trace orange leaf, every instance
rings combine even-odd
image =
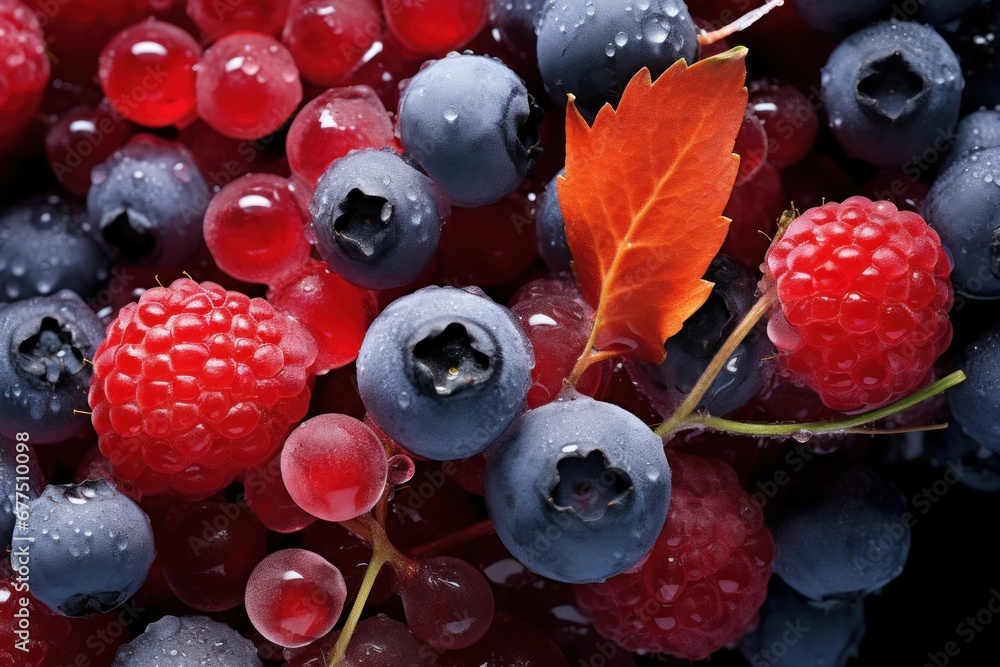
[[[681,59],[652,83],[646,68],[637,73],[625,90],[616,110],[605,104],[590,128],[571,99],[567,109],[566,171],[558,186],[574,268],[583,296],[597,309],[588,355],[608,356],[618,354],[657,364],[664,359],[664,344],[707,299],[713,286],[701,278],[724,241],[730,220],[722,216],[737,174],[739,158],[731,152],[747,106],[745,48],[739,47],[689,66]]]

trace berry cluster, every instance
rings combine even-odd
[[[998,510],[986,497],[958,494],[935,504],[953,485],[1000,492],[1000,322],[990,308],[1000,294],[1000,94],[993,33],[1000,29],[1000,2],[668,0],[0,0],[0,547],[0,665],[121,667],[554,667],[706,664],[728,666],[937,662],[936,646],[912,648],[875,625],[862,646],[866,615],[910,612],[945,566],[983,577],[988,530],[952,531],[953,519]],[[644,340],[647,323],[695,298],[653,289],[688,271],[704,299],[673,335]],[[714,246],[674,232],[673,222],[717,199]],[[635,137],[692,126],[681,166]],[[580,197],[582,135],[608,157],[590,165],[610,186]],[[730,167],[688,181],[672,177],[701,160]],[[639,246],[697,268],[631,261]],[[620,318],[612,302],[625,295],[649,299]],[[660,91],[662,105],[636,103],[635,90]],[[947,612],[909,619],[907,637]]]

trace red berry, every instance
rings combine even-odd
[[[145,493],[169,491],[185,496],[203,498],[227,485],[243,470],[270,457],[281,443],[292,424],[305,415],[310,395],[309,379],[317,348],[310,335],[293,319],[277,311],[266,301],[226,290],[215,284],[179,279],[168,288],[158,287],[146,291],[137,303],[126,305],[109,327],[107,337],[96,353],[89,400],[102,453],[113,462],[117,475],[134,482]]]
[[[672,471],[672,493],[670,511],[663,530],[643,564],[602,583],[577,587],[577,600],[600,632],[630,651],[663,652],[689,660],[701,660],[722,647],[733,644],[753,625],[758,610],[766,597],[775,544],[764,524],[762,511],[740,487],[735,471],[720,460],[670,452],[668,456]]]
[[[761,263],[777,228],[777,220],[789,203],[785,196],[782,175],[772,164],[763,161],[754,176],[744,183],[734,187],[724,212],[732,221],[721,252],[738,261],[759,276]]]
[[[377,304],[374,293],[354,286],[330,271],[324,262],[310,260],[286,283],[272,287],[268,292],[268,300],[276,307],[296,318],[313,334],[319,349],[314,372],[321,374],[349,364],[355,360],[368,327],[374,318]]]
[[[767,158],[777,169],[784,169],[799,162],[810,152],[817,137],[819,125],[815,106],[801,93],[791,85],[773,81],[759,80],[751,83],[749,87],[749,104],[754,113],[762,122],[767,133]]]
[[[117,112],[133,122],[151,127],[162,127],[194,119],[196,67],[202,54],[201,47],[193,37],[174,25],[150,18],[118,33],[105,47],[100,57],[98,72],[102,89]]]
[[[247,583],[245,600],[248,615],[253,626],[267,639],[280,646],[289,647],[304,646],[326,635],[333,627],[341,615],[347,594],[344,578],[338,569],[320,556],[304,549],[286,549],[269,554],[255,567]]]
[[[762,168],[767,158],[767,150],[769,137],[761,120],[755,114],[752,107],[748,107],[742,124],[736,139],[733,152],[740,156],[740,165],[735,185],[739,186],[751,180]]]
[[[121,117],[100,105],[100,107],[80,107],[61,116],[48,132],[45,139],[46,153],[51,170],[66,190],[81,197],[87,196],[91,183],[91,171],[127,143],[132,136],[132,128]]]
[[[221,190],[211,201],[205,215],[204,224],[205,241],[220,269],[239,280],[275,285],[288,272],[307,261],[311,254],[311,247],[305,236],[305,217],[299,206],[291,185],[286,179],[270,174],[249,174],[232,182]]]
[[[459,49],[473,39],[485,25],[489,16],[490,0],[382,0],[382,4],[390,30],[403,46],[415,54],[442,54],[448,51]]]
[[[302,98],[303,91],[297,68],[291,55],[282,44],[270,36],[253,32],[237,32],[223,37],[206,51],[199,67],[196,86],[198,115],[220,134],[239,139],[257,139],[275,132],[291,117]]]
[[[0,0],[0,150],[10,146],[17,140],[35,113],[50,75],[50,67],[46,52],[45,40],[35,14],[25,5],[17,0]]]
[[[238,31],[254,31],[278,37],[287,17],[289,0],[226,0],[222,3],[218,0],[186,0],[186,12],[197,26],[203,42],[210,43],[227,34]]]
[[[288,20],[283,30],[282,40],[294,58],[304,79],[321,86],[332,86],[338,84],[355,68],[361,63],[363,58],[376,44],[384,29],[378,0],[292,0]]]
[[[445,556],[421,560],[418,566],[408,571],[397,571],[398,588],[409,628],[418,639],[437,648],[452,650],[466,648],[481,639],[490,627],[493,617],[495,604],[491,588],[481,573],[468,563],[457,558]]]
[[[953,301],[949,262],[937,234],[918,214],[898,210],[892,203],[853,196],[843,202],[810,209],[797,218],[768,253],[762,290],[774,292],[781,307],[769,318],[768,335],[779,351],[792,379],[815,390],[827,406],[840,411],[852,411],[880,406],[908,395],[929,379],[934,361],[947,348],[953,335],[948,313]]]
[[[249,468],[243,480],[246,505],[269,530],[280,533],[294,533],[302,530],[316,521],[316,517],[306,512],[295,503],[288,491],[281,474],[280,454],[273,457],[268,462]]]
[[[388,468],[385,451],[379,438],[361,421],[345,415],[328,414],[315,417],[303,423],[291,433],[284,445],[281,456],[281,471],[292,499],[305,511],[326,521],[347,521],[368,512],[379,499],[386,485]]]
[[[313,187],[333,162],[353,150],[389,147],[398,148],[391,117],[373,90],[368,85],[329,89],[305,105],[292,122],[286,142],[289,165],[293,173],[306,181]]]

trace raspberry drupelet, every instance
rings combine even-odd
[[[138,301],[125,307],[108,329],[107,339],[97,350],[89,398],[101,450],[120,477],[134,482],[145,494],[169,492],[186,498],[203,498],[226,486],[248,467],[268,459],[281,444],[293,424],[305,416],[311,392],[311,374],[316,355],[316,342],[301,325],[263,300],[225,289],[215,283],[178,279],[168,287],[151,288]]]
[[[891,202],[857,196],[811,209],[796,218],[766,256],[762,291],[774,293],[780,306],[769,319],[768,335],[779,351],[791,380],[814,389],[828,407],[845,412],[874,408],[904,397],[929,381],[935,359],[949,346],[953,330],[948,314],[953,302],[950,264],[937,233],[916,213],[898,210]]]

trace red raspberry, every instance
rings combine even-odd
[[[89,398],[101,450],[121,477],[134,482],[144,494],[168,491],[184,497],[203,498],[229,484],[241,471],[270,457],[283,442],[293,424],[305,415],[309,402],[311,371],[318,351],[310,334],[292,318],[274,309],[267,301],[224,289],[215,283],[180,279],[168,286],[147,290],[137,302],[125,306],[111,325],[94,359],[95,370]]]
[[[762,291],[775,291],[781,307],[769,318],[768,335],[780,352],[792,380],[815,390],[828,407],[845,412],[880,406],[906,396],[929,379],[934,361],[948,347],[953,333],[948,314],[953,302],[949,262],[937,233],[916,213],[898,210],[892,203],[854,196],[839,204],[830,203],[806,211],[790,224],[785,234],[767,253]]]
[[[41,99],[50,74],[50,64],[46,54],[45,39],[36,17],[28,7],[18,0],[0,0],[0,150],[5,149],[17,141],[35,113]]]
[[[701,660],[722,647],[732,645],[755,624],[757,612],[766,597],[774,550],[773,539],[764,525],[763,513],[740,486],[735,471],[719,459],[694,456],[669,451],[673,487],[669,513],[664,529],[645,560],[631,570],[600,583],[576,587],[577,601],[598,631],[630,651],[661,652],[691,660]]]

